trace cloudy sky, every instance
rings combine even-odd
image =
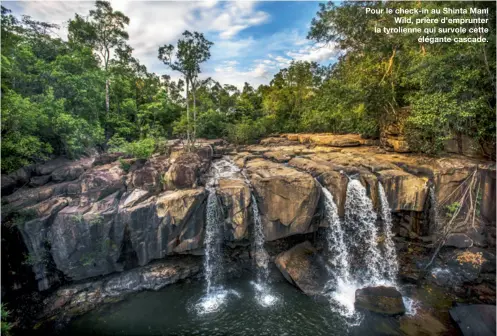
[[[241,87],[245,81],[255,86],[270,81],[273,74],[288,64],[292,59],[315,61],[325,64],[335,61],[335,51],[331,45],[318,45],[305,39],[312,19],[318,10],[318,2],[309,1],[300,2],[198,1],[111,1],[113,8],[123,12],[131,19],[128,30],[130,37],[130,44],[134,49],[134,55],[151,71],[161,74],[167,73],[176,78],[180,77],[166,68],[157,58],[158,46],[176,42],[184,30],[197,31],[202,32],[214,45],[211,50],[211,59],[202,66],[203,77],[211,77],[224,84],[229,83]],[[25,14],[35,19],[61,25],[60,36],[66,40],[67,34],[67,21],[77,13],[84,15],[94,6],[94,2],[50,1],[3,2],[3,6],[11,9],[15,15]]]

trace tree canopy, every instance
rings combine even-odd
[[[366,137],[378,138],[386,122],[399,118],[399,110],[409,110],[405,123],[407,141],[415,151],[432,154],[440,153],[447,139],[472,138],[491,158],[495,150],[495,3],[461,2],[451,6],[490,7],[488,44],[420,43],[410,35],[375,34],[370,27],[381,22],[386,25],[393,19],[387,15],[366,16],[364,8],[415,7],[417,2],[350,2],[322,4],[311,24],[307,38],[318,43],[334,43],[339,52],[337,61],[327,66],[296,60],[277,72],[269,83],[255,88],[246,82],[242,88],[201,77],[203,64],[210,58],[211,43],[202,33],[185,31],[175,45],[157,46],[159,59],[172,70],[180,72],[184,78],[174,82],[169,76],[152,73],[133,56],[133,49],[127,44],[129,19],[125,14],[114,10],[109,2],[98,1],[89,13],[76,14],[68,23],[68,40],[63,40],[56,35],[57,25],[37,21],[27,16],[17,18],[2,6],[1,34],[2,94],[2,171],[6,173],[25,165],[61,155],[73,158],[83,155],[93,148],[134,151],[146,157],[162,139],[185,136],[215,138],[223,137],[235,143],[253,142],[263,136],[283,132],[310,132],[359,133]],[[429,2],[424,7],[441,8],[443,3]]]

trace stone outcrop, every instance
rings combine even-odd
[[[323,262],[315,249],[310,242],[306,241],[293,247],[289,250],[281,253],[276,257],[275,262],[276,265],[286,279],[305,293],[309,295],[318,295],[323,293],[324,286],[328,278],[328,274]]]
[[[198,274],[201,270],[202,259],[198,257],[186,256],[178,259],[178,257],[152,263],[148,265],[113,275],[104,279],[66,286],[59,289],[44,301],[44,307],[39,319],[48,320],[55,317],[60,320],[64,317],[71,318],[75,316],[83,314],[88,311],[103,303],[120,301],[128,294],[144,290],[158,290],[168,285],[178,281]]]
[[[439,336],[446,335],[448,330],[446,326],[433,316],[426,311],[422,311],[418,310],[414,316],[402,316],[400,319],[400,330],[404,335],[409,336],[417,336],[421,335],[426,336]]]
[[[229,241],[247,239],[249,238],[248,228],[250,223],[251,216],[251,212],[250,208],[251,204],[251,191],[248,185],[243,180],[227,179],[220,179],[218,182],[218,191],[223,205],[226,210],[225,235],[225,239]]]
[[[490,336],[496,334],[496,305],[460,305],[450,309],[450,314],[452,318],[458,325],[461,331],[463,336]]]
[[[194,178],[190,179],[189,173],[173,175],[168,189],[164,183],[164,177],[171,165],[169,155],[154,156],[148,160],[125,159],[120,161],[118,153],[103,154],[95,158],[86,158],[72,162],[65,159],[58,159],[39,165],[26,168],[12,175],[4,176],[6,180],[26,182],[24,186],[3,198],[2,220],[16,223],[28,252],[27,263],[31,264],[39,290],[45,290],[61,281],[76,281],[117,272],[149,263],[153,260],[162,258],[167,255],[185,253],[202,248],[204,229],[204,213],[206,193],[203,187],[192,188],[211,163],[212,149],[180,155],[175,162],[178,171],[188,166],[192,169]],[[191,163],[187,158],[195,158]]]
[[[310,225],[318,204],[320,193],[316,182],[311,175],[303,173],[283,165],[260,159],[255,159],[247,162],[246,167],[248,173],[256,194],[261,212],[266,240],[273,240],[295,234],[301,234],[314,231],[318,228]]]
[[[356,290],[355,297],[355,305],[356,309],[369,311],[386,315],[401,315],[405,313],[405,307],[403,302],[401,293],[393,287],[378,286],[380,287],[368,287]]]
[[[75,161],[60,158],[43,164],[25,167],[9,175],[2,175],[2,220],[23,222],[18,227],[29,255],[40,290],[60,281],[73,281],[127,270],[173,254],[202,253],[205,218],[206,192],[203,187],[211,159],[220,153],[216,148],[221,145],[223,154],[230,153],[232,160],[246,172],[249,182],[239,175],[236,179],[220,179],[215,187],[225,213],[224,240],[231,242],[249,239],[252,220],[251,201],[253,192],[261,215],[265,238],[269,241],[314,232],[327,223],[321,220],[320,184],[331,192],[338,208],[339,215],[343,217],[347,186],[350,178],[360,179],[376,210],[380,211],[379,182],[383,185],[394,219],[394,232],[405,239],[432,243],[434,230],[429,219],[429,192],[432,187],[437,200],[449,205],[458,198],[458,186],[476,173],[481,182],[480,211],[483,219],[478,227],[455,233],[446,241],[446,247],[462,249],[487,246],[495,242],[494,226],[486,226],[487,222],[495,222],[495,164],[459,156],[434,157],[388,152],[378,147],[376,140],[364,139],[356,135],[310,134],[287,134],[262,140],[260,144],[235,148],[217,140],[201,140],[197,152],[184,152],[182,142],[168,141],[168,150],[147,160],[127,158],[120,153],[108,153]],[[469,269],[459,283],[477,277]]]
[[[193,188],[198,185],[198,180],[201,174],[205,173],[209,165],[209,161],[204,160],[198,153],[181,153],[174,161],[164,177],[167,190],[168,189],[176,189]]]

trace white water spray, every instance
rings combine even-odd
[[[206,186],[208,193],[206,212],[205,241],[204,274],[206,282],[206,295],[201,298],[196,307],[199,314],[203,314],[213,312],[219,310],[226,300],[229,294],[234,294],[238,296],[240,295],[234,291],[225,289],[222,283],[222,279],[223,259],[221,247],[223,234],[222,230],[223,220],[223,212],[218,200],[216,193],[216,186],[220,178],[235,178],[240,171],[233,163],[227,159],[224,159],[213,162],[208,175],[209,177]]]
[[[361,320],[361,315],[355,312],[355,290],[369,286],[392,285],[397,274],[398,268],[395,247],[393,242],[392,223],[389,205],[383,187],[379,184],[379,189],[381,204],[381,213],[384,224],[383,228],[384,242],[383,254],[379,247],[378,240],[378,230],[376,226],[377,215],[373,208],[372,200],[367,196],[366,189],[359,180],[352,179],[348,182],[345,204],[345,219],[343,224],[338,215],[338,210],[331,193],[326,188],[322,187],[324,198],[325,218],[328,223],[327,237],[330,268],[329,266],[330,280],[326,287],[333,309],[345,317],[350,325],[357,325]]]
[[[352,180],[348,183],[345,204],[345,227],[347,240],[349,247],[349,255],[353,255],[354,261],[351,266],[352,272],[355,278],[359,280],[364,286],[383,283],[381,273],[382,257],[378,245],[378,240],[376,223],[377,215],[373,208],[372,200],[367,196],[366,189],[359,180]]]
[[[391,211],[389,205],[384,189],[380,182],[378,185],[381,205],[381,215],[383,222],[383,233],[384,261],[382,264],[382,270],[386,276],[386,280],[391,282],[393,284],[395,283],[398,271],[397,256],[393,240],[392,225]]]
[[[216,194],[215,189],[209,189],[208,192],[206,215],[205,249],[204,268],[204,272],[207,285],[207,294],[210,294],[213,287],[219,282],[222,266],[222,258],[220,244],[222,217]]]
[[[251,194],[251,202],[254,224],[254,241],[253,248],[255,257],[257,277],[256,282],[252,283],[256,291],[256,299],[261,306],[266,307],[272,306],[278,299],[276,296],[272,295],[269,286],[269,256],[264,247],[265,238],[261,219],[254,194]]]

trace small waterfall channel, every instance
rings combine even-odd
[[[206,282],[206,293],[196,305],[196,309],[199,314],[214,312],[218,310],[225,302],[229,294],[240,297],[240,294],[234,291],[228,290],[224,287],[222,278],[223,268],[223,257],[221,248],[223,237],[223,232],[222,228],[224,221],[223,209],[220,204],[215,190],[220,178],[234,178],[239,171],[230,161],[223,159],[212,162],[211,166],[206,184],[206,189],[208,193],[206,209],[205,241],[204,271],[204,275]]]
[[[345,205],[345,214],[343,221],[339,216],[337,206],[330,191],[321,185],[324,201],[324,217],[328,224],[327,235],[327,241],[329,260],[329,269],[330,279],[325,289],[333,310],[348,318],[352,325],[360,322],[360,316],[356,314],[354,306],[356,289],[369,286],[389,285],[394,286],[398,268],[395,247],[393,242],[392,223],[389,205],[383,186],[379,182],[379,190],[381,205],[381,216],[383,223],[381,240],[376,223],[378,216],[374,210],[372,201],[367,195],[366,189],[358,179],[350,179],[347,187]]]
[[[201,298],[196,307],[199,313],[207,313],[217,311],[225,302],[230,294],[241,297],[239,293],[225,288],[223,284],[223,261],[222,249],[224,214],[216,193],[216,188],[220,179],[242,180],[250,187],[250,182],[243,171],[238,168],[227,156],[213,162],[207,177],[206,188],[208,194],[206,210],[204,273],[206,284],[206,294]],[[269,279],[269,256],[264,247],[265,240],[262,223],[255,196],[251,192],[251,207],[254,224],[253,245],[256,267],[256,281],[252,283],[256,291],[256,298],[260,305],[266,307],[273,305],[277,300],[276,296],[271,295],[268,285]]]
[[[251,195],[251,204],[254,223],[254,243],[255,259],[257,271],[257,277],[256,282],[252,282],[256,291],[256,298],[259,304],[264,307],[272,306],[279,299],[272,294],[269,285],[269,256],[264,247],[265,238],[263,230],[262,222],[258,208],[256,199],[253,193]]]

